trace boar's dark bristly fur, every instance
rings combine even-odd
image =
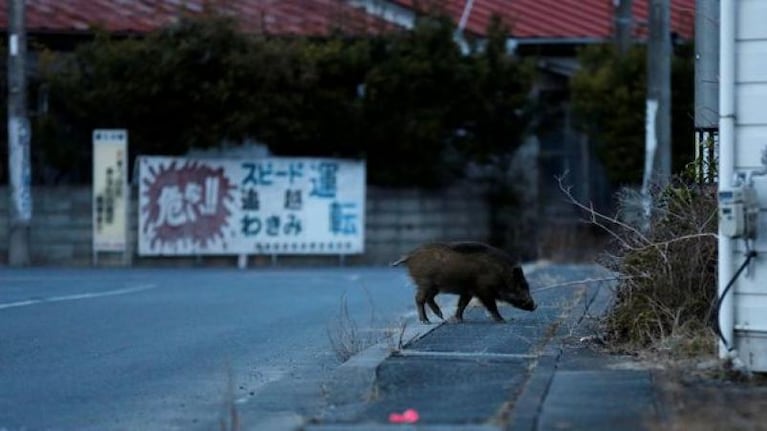
[[[504,321],[498,310],[496,301],[501,300],[523,310],[532,311],[537,307],[529,293],[529,286],[520,265],[507,254],[501,250],[479,242],[429,243],[419,247],[400,259],[392,263],[392,267],[405,263],[417,289],[415,299],[420,320],[425,323],[429,322],[425,312],[426,303],[437,316],[444,319],[442,312],[434,299],[438,293],[448,293],[460,295],[454,319],[459,322],[463,320],[463,313],[472,297],[476,297],[490,313],[494,320],[500,322]]]

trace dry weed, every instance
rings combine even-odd
[[[346,294],[341,297],[338,316],[328,325],[327,332],[328,337],[331,347],[337,358],[340,362],[344,362],[359,352],[372,345],[377,341],[374,333],[369,329],[373,327],[375,319],[375,314],[371,304],[370,323],[367,329],[361,329],[356,321],[350,314]]]
[[[641,197],[635,192],[625,191],[620,194],[618,215],[611,217],[596,212],[591,207],[576,201],[560,179],[560,188],[573,203],[585,211],[589,218],[588,222],[604,230],[612,239],[609,249],[600,258],[600,264],[621,276],[616,293],[615,303],[606,320],[607,336],[614,346],[628,350],[649,348],[687,355],[709,353],[709,343],[684,342],[710,335],[711,312],[716,293],[717,211],[716,184],[689,184],[676,180],[667,186],[652,188],[650,217],[643,217]]]

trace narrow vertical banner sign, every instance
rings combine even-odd
[[[322,158],[266,158],[237,160],[191,159],[160,157],[142,157],[139,161],[139,224],[138,239],[139,255],[254,254],[282,255],[319,254],[358,254],[364,252],[365,202],[366,169],[364,161]]]
[[[127,213],[129,201],[127,176],[127,131],[123,129],[98,129],[93,131],[93,246],[94,256],[98,251],[123,252],[127,251]]]

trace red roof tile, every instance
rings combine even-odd
[[[27,29],[32,32],[61,32],[84,31],[95,25],[112,32],[143,33],[177,21],[183,16],[199,15],[211,10],[221,14],[235,17],[245,31],[275,34],[325,35],[333,28],[341,28],[351,33],[392,28],[390,24],[342,1],[336,0],[26,0]],[[0,4],[0,26],[7,29],[7,2],[3,0]]]
[[[93,24],[114,32],[146,32],[178,20],[182,15],[200,15],[207,9],[236,17],[245,31],[281,34],[324,35],[332,28],[341,28],[352,33],[390,29],[394,27],[360,9],[354,7],[346,0],[27,0],[27,26],[30,31],[70,32],[88,30]],[[521,38],[593,38],[604,39],[610,37],[613,26],[614,0],[474,0],[466,25],[467,32],[483,35],[492,14],[498,14],[511,25],[513,36]],[[694,12],[695,0],[672,0],[672,29],[683,37],[692,38],[694,31]],[[636,36],[646,35],[647,0],[633,0],[633,8]],[[445,0],[438,2],[458,22],[463,14],[467,0]],[[0,3],[0,26],[7,26],[7,1]],[[414,8],[415,0],[390,0],[391,3],[408,8]]]
[[[520,38],[608,38],[612,35],[614,11],[614,0],[473,0],[472,7],[466,25],[466,30],[471,33],[483,35],[490,17],[494,14],[501,16],[511,27],[513,35]],[[694,18],[695,0],[671,0],[671,25],[673,30],[685,38],[692,38],[694,34]],[[635,23],[635,35],[641,36],[646,34],[647,9],[648,0],[633,0],[633,16]],[[441,5],[458,23],[469,0],[445,0]],[[418,2],[414,0],[393,0],[395,4],[411,8]]]

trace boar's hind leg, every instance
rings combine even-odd
[[[469,303],[473,295],[467,294],[461,294],[458,302],[454,318],[458,322],[463,322],[463,313],[465,309]]]
[[[429,323],[428,319],[425,312],[425,304],[427,299],[427,295],[426,290],[418,289],[415,296],[415,300],[419,317],[419,320],[423,323]]]
[[[435,296],[439,292],[435,291],[427,295],[426,301],[429,306],[434,313],[434,314],[438,316],[439,318],[444,320],[443,313],[442,313],[440,308],[436,302],[435,301]]]
[[[504,318],[499,313],[496,302],[494,298],[490,296],[483,295],[478,297],[481,302],[486,308],[490,313],[493,319],[497,322],[505,322]]]

